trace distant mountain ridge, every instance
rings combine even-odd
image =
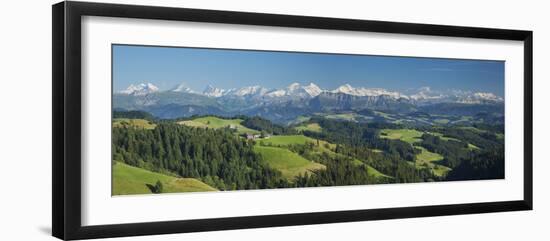
[[[492,93],[455,90],[445,91],[434,91],[428,87],[419,88],[416,92],[409,95],[396,91],[392,91],[381,88],[376,88],[354,87],[348,84],[344,84],[333,90],[322,89],[317,85],[313,83],[306,85],[302,85],[298,83],[293,83],[285,88],[275,89],[270,89],[257,85],[238,88],[226,89],[219,88],[209,85],[201,92],[193,90],[183,83],[168,91],[184,93],[196,94],[214,98],[229,97],[237,97],[259,99],[271,99],[282,98],[286,99],[309,98],[313,98],[323,93],[338,93],[361,97],[370,96],[386,96],[395,99],[406,99],[416,104],[426,102],[434,102],[438,103],[445,102],[452,102],[468,104],[484,104],[490,102],[504,102],[503,98]],[[117,94],[135,95],[140,96],[160,92],[158,87],[150,83],[144,83],[136,85],[130,85],[127,89],[114,93]]]
[[[128,88],[117,93],[121,94],[134,95],[140,96],[138,95],[145,95],[159,91],[159,88],[154,85],[150,83],[140,83],[142,84],[135,85],[131,84]]]
[[[476,110],[485,111],[493,109],[498,113],[504,108],[490,107],[496,105],[503,106],[504,99],[492,93],[455,90],[443,91],[435,91],[426,86],[408,94],[379,88],[354,87],[348,84],[344,84],[333,90],[323,89],[313,83],[302,85],[298,83],[293,83],[284,88],[276,89],[269,89],[258,85],[239,88],[225,89],[219,88],[209,85],[201,92],[192,89],[183,83],[169,90],[161,91],[150,82],[137,85],[131,85],[126,89],[113,94],[113,107],[118,109],[147,111],[160,118],[174,118],[198,115],[214,114],[223,116],[240,115],[262,116],[273,121],[288,121],[299,116],[313,115],[319,113],[348,111],[357,112],[364,110],[374,110],[404,113],[414,112],[419,110],[439,112],[443,110],[450,111],[449,107],[460,107],[462,111],[457,113],[476,113]]]

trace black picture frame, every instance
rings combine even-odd
[[[53,39],[52,44],[53,114],[52,189],[52,235],[61,239],[81,239],[222,230],[359,221],[496,212],[526,210],[533,210],[532,175],[532,119],[533,115],[532,76],[533,32],[528,31],[406,23],[284,15],[161,7],[80,2],[59,2],[52,6]],[[183,21],[306,28],[436,36],[443,36],[524,41],[524,190],[523,199],[498,202],[470,203],[446,205],[358,210],[239,217],[157,222],[141,222],[136,219],[136,223],[92,226],[82,226],[81,221],[81,128],[81,20],[82,16],[95,16]]]

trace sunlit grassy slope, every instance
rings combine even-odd
[[[260,133],[259,131],[248,128],[242,125],[241,122],[244,120],[238,119],[224,119],[216,117],[210,116],[202,117],[191,120],[181,121],[177,123],[180,124],[194,127],[211,128],[217,129],[220,128],[231,127],[236,128],[237,132],[242,133],[248,133],[253,134]]]
[[[154,129],[157,125],[148,120],[142,119],[136,119],[120,118],[116,118],[114,119],[113,120],[113,127],[118,128],[122,128],[131,126],[132,127],[147,129]]]
[[[194,178],[179,178],[153,172],[143,169],[118,162],[113,165],[112,176],[112,195],[144,194],[152,194],[151,190],[147,186],[147,184],[151,185],[155,185],[158,180],[163,184],[163,192],[166,193],[193,192],[216,191],[216,189]]]
[[[273,147],[261,146],[257,145],[254,147],[254,151],[262,155],[264,160],[273,168],[278,170],[282,173],[284,177],[290,180],[297,176],[306,172],[310,172],[314,170],[325,169],[324,165],[308,160],[295,153],[292,152],[285,148]]]

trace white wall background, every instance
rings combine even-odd
[[[550,162],[546,157],[546,136],[550,134],[550,127],[547,123],[550,117],[550,111],[545,105],[550,102],[550,83],[550,75],[546,54],[550,54],[550,25],[547,13],[549,8],[545,1],[508,1],[498,0],[476,1],[465,0],[457,1],[421,0],[351,1],[288,0],[266,1],[242,0],[120,0],[111,2],[159,5],[173,5],[182,7],[334,17],[486,27],[534,30],[534,99],[535,103],[534,138],[534,211],[393,220],[229,231],[123,238],[115,240],[295,240],[332,240],[336,239],[357,240],[373,239],[402,240],[424,240],[428,239],[451,240],[547,240],[550,236],[548,225],[550,217],[550,176],[546,175]],[[55,1],[31,0],[3,2],[0,12],[0,104],[0,178],[0,240],[55,240],[50,236],[51,226],[51,6]]]

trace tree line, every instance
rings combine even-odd
[[[173,123],[159,123],[154,130],[148,130],[136,128],[113,128],[112,142],[113,160],[158,172],[169,172],[184,177],[192,177],[201,179],[221,190],[252,189],[285,187],[289,184],[284,180],[280,172],[271,168],[262,161],[262,157],[254,152],[252,144],[236,136],[230,131],[223,129],[219,130],[187,127]]]
[[[503,177],[504,173],[503,141],[492,130],[501,130],[497,127],[479,126],[484,131],[476,132],[468,129],[452,127],[438,128],[437,132],[462,141],[444,140],[435,135],[423,134],[421,142],[416,144],[424,147],[429,151],[443,155],[444,159],[440,164],[454,168],[446,177],[437,177],[428,169],[419,169],[414,165],[419,149],[405,141],[380,138],[380,128],[397,127],[393,124],[372,124],[338,121],[315,117],[309,121],[320,124],[322,132],[302,131],[304,135],[336,144],[333,155],[319,151],[319,143],[307,143],[303,145],[292,145],[284,147],[310,160],[323,164],[327,168],[302,174],[292,180],[285,179],[279,171],[272,168],[264,162],[261,154],[254,152],[254,141],[238,137],[232,129],[195,128],[177,124],[172,120],[155,120],[157,127],[151,130],[130,127],[122,128],[113,128],[112,142],[113,160],[154,171],[168,173],[180,176],[197,178],[209,185],[221,190],[263,189],[268,188],[324,186],[385,183],[390,183],[497,178]],[[259,117],[250,117],[242,116],[244,126],[260,131],[277,135],[289,135],[298,133],[294,128],[281,126]],[[139,112],[115,113],[116,118],[139,118],[150,119],[148,115]],[[368,165],[393,178],[377,179],[369,171]],[[482,150],[474,151],[468,149],[468,142],[477,146]],[[384,152],[376,152],[372,149],[380,149]]]

